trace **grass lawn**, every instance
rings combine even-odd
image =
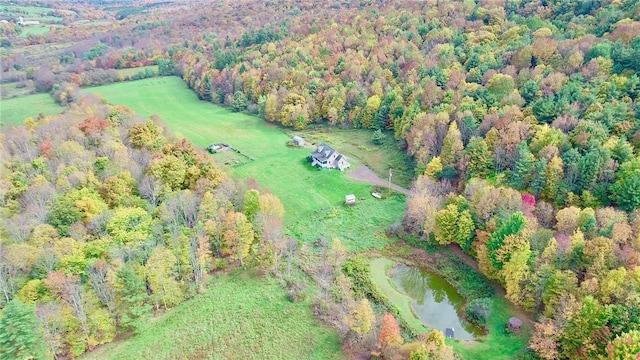
[[[50,31],[50,30],[49,26],[26,26],[28,27],[24,27],[22,32],[19,37],[26,37],[31,34],[34,35],[41,35],[46,33]]]
[[[120,83],[82,90],[100,95],[111,103],[128,105],[144,118],[157,113],[173,132],[185,137],[201,148],[217,142],[228,143],[255,160],[226,169],[232,176],[243,179],[252,178],[281,199],[286,210],[285,221],[288,233],[304,241],[313,241],[320,237],[340,237],[345,245],[351,250],[375,247],[379,248],[390,242],[384,235],[384,229],[401,218],[405,210],[405,199],[401,196],[393,196],[382,201],[371,197],[371,185],[350,180],[345,173],[335,170],[320,170],[309,165],[307,157],[314,147],[292,148],[285,146],[290,136],[285,130],[254,116],[232,112],[222,107],[198,100],[193,92],[178,77],[163,77],[130,82]],[[355,145],[344,151],[349,155],[358,150],[358,141],[368,141],[371,133],[366,130],[354,131],[338,131],[329,135],[337,144],[350,142]],[[345,194],[356,194],[358,203],[350,208],[343,206]],[[229,154],[222,153],[211,155],[221,163],[229,162]],[[366,158],[366,153],[362,150],[352,156]],[[384,155],[377,155],[385,160]],[[396,157],[393,153],[389,158]]]
[[[465,359],[510,359],[514,358],[516,354],[522,353],[527,347],[531,329],[527,326],[523,324],[523,330],[520,335],[516,335],[506,332],[505,328],[510,317],[515,316],[510,310],[512,305],[502,296],[495,296],[494,300],[492,313],[489,318],[487,326],[489,331],[488,335],[484,340],[476,342],[466,343],[455,341],[451,342],[456,353],[460,355]]]
[[[342,152],[349,154],[358,161],[366,165],[379,175],[382,179],[387,179],[388,174],[390,167],[392,170],[393,182],[401,186],[408,188],[414,176],[413,166],[406,154],[398,149],[397,144],[393,137],[393,133],[387,133],[385,142],[381,145],[374,145],[371,140],[373,132],[359,129],[342,129],[326,126],[315,126],[301,131],[291,132],[294,134],[301,135],[309,143],[315,143],[326,142]]]
[[[31,6],[9,5],[0,5],[0,15],[14,18],[23,17],[25,21],[30,21],[34,20],[43,23],[48,23],[53,24],[62,23],[63,18],[49,14],[56,10],[56,9],[48,7]],[[76,12],[68,10],[58,10],[63,12],[75,14]],[[23,29],[24,30],[29,29],[29,25]]]
[[[453,346],[455,352],[464,359],[511,359],[526,348],[530,334],[528,327],[524,326],[522,335],[514,335],[504,331],[510,317],[514,316],[510,310],[512,306],[501,296],[494,297],[493,309],[487,325],[489,332],[487,336],[478,341],[467,342],[451,340],[447,340],[448,344]],[[386,258],[377,258],[370,261],[371,278],[373,282],[392,303],[399,308],[401,316],[417,333],[423,333],[429,331],[415,315],[411,307],[411,299],[394,286],[387,275],[387,270],[396,262]]]
[[[340,345],[340,340],[336,332],[316,322],[309,306],[303,302],[293,303],[288,300],[284,292],[273,279],[254,279],[245,274],[228,276],[224,275],[211,280],[208,291],[166,313],[159,319],[150,321],[142,331],[128,339],[104,346],[86,355],[84,359],[271,359],[344,359]]]
[[[39,15],[53,11],[56,9],[49,7],[30,6],[12,5],[8,5],[4,4],[0,6],[0,14],[6,14],[19,16],[22,15]]]
[[[0,99],[0,126],[13,125],[19,125],[23,124],[24,119],[28,117],[35,117],[39,114],[57,114],[63,111],[65,107],[58,105],[49,94],[35,94],[8,99]]]

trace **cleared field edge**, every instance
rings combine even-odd
[[[150,354],[155,359],[201,359],[205,353],[209,359],[298,359],[302,358],[317,359],[344,359],[338,335],[334,329],[317,321],[306,302],[290,302],[276,280],[270,277],[258,279],[251,275],[236,272],[209,278],[209,288],[205,293],[184,302],[148,322],[148,327],[131,337],[103,345],[91,352],[83,354],[79,359],[137,359]],[[261,326],[274,326],[272,334],[284,334],[271,339]],[[259,330],[253,333],[238,336],[238,331]],[[264,341],[255,341],[258,334],[267,335]],[[178,341],[171,349],[167,349],[165,344]],[[164,336],[171,336],[176,338],[162,340]],[[240,298],[238,303],[229,300]],[[281,347],[275,346],[270,340],[274,341]],[[235,353],[233,348],[242,349]]]
[[[416,334],[427,333],[429,330],[415,315],[411,307],[411,299],[407,295],[400,292],[396,287],[391,284],[391,280],[388,276],[387,272],[390,267],[397,263],[387,258],[376,258],[369,261],[370,269],[370,276],[372,281],[389,300],[394,305],[398,307],[400,314],[405,321],[412,329]]]
[[[0,98],[0,127],[15,125],[23,125],[24,120],[29,117],[35,117],[41,113],[45,115],[61,114],[67,107],[57,104],[50,94],[38,93],[36,94],[27,95],[11,98]]]

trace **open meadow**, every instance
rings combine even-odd
[[[213,278],[209,284],[209,289],[203,294],[183,303],[157,319],[151,320],[137,333],[126,340],[108,344],[85,355],[84,359],[279,359],[344,359],[340,346],[340,340],[336,332],[316,322],[309,306],[303,302],[290,302],[285,293],[273,279],[254,279],[250,273],[237,275],[224,275]]]
[[[47,94],[34,94],[8,99],[0,99],[0,126],[15,125],[22,125],[25,119],[29,117],[35,117],[41,114],[57,114],[62,112],[66,108],[56,103],[51,95]]]
[[[211,155],[222,165],[234,158],[240,165],[225,168],[234,177],[255,180],[282,200],[286,213],[285,218],[288,234],[310,243],[320,237],[340,237],[350,250],[384,246],[389,241],[384,234],[386,229],[401,218],[405,208],[405,198],[401,195],[391,196],[381,201],[371,196],[371,185],[349,179],[346,174],[337,170],[322,170],[312,167],[306,159],[314,147],[294,148],[285,145],[291,136],[283,129],[268,123],[258,117],[232,112],[222,107],[198,100],[193,92],[178,77],[163,77],[90,88],[82,91],[98,94],[111,103],[127,105],[142,117],[158,114],[173,132],[185,137],[199,147],[204,148],[213,143],[224,142],[239,150],[243,155],[227,152]],[[362,134],[371,132],[350,130],[325,133],[323,140],[340,145],[351,142],[350,147],[344,146],[346,154],[355,158],[353,162],[355,167],[359,163],[358,156],[365,158],[365,153],[354,153],[360,149],[368,149],[368,138]],[[345,194],[354,194],[359,199],[352,208],[343,206]],[[397,161],[399,154],[387,151],[390,160]],[[336,145],[337,151],[342,151],[342,147]],[[305,132],[295,132],[304,137]],[[382,154],[380,161],[387,161]]]

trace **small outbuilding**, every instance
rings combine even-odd
[[[453,339],[455,337],[454,330],[453,328],[446,328],[445,331],[445,337]]]
[[[293,138],[292,139],[295,146],[304,147],[305,145],[305,140],[302,138],[298,136],[293,136]]]
[[[523,323],[522,320],[516,317],[511,317],[508,323],[509,331],[513,333],[520,333],[521,329]]]
[[[354,194],[350,194],[345,196],[345,204],[350,205],[351,205],[355,204],[356,200],[356,198]]]

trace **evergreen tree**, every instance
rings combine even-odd
[[[232,106],[233,111],[238,112],[244,111],[247,107],[247,102],[245,94],[241,91],[236,91],[233,96],[231,103],[231,108]]]
[[[25,304],[15,298],[14,300],[8,303],[4,310],[0,319],[0,359],[24,359],[28,358],[41,359],[47,358],[45,344],[33,307]]]
[[[515,166],[514,170],[512,174],[511,181],[512,185],[517,189],[521,190],[527,187],[531,180],[532,171],[534,166],[535,161],[535,157],[530,151],[526,143],[521,141],[518,148],[518,159]]]
[[[615,183],[612,187],[613,197],[618,205],[622,209],[630,212],[640,207],[640,158],[635,158],[634,160],[624,163],[617,175],[617,179]]]
[[[545,158],[541,158],[534,164],[531,182],[529,185],[532,193],[537,197],[545,186],[546,175],[547,161]]]
[[[588,153],[581,158],[578,163],[579,176],[578,183],[578,188],[580,191],[592,188],[595,185],[602,166],[606,161],[607,155],[603,149],[593,146]]]
[[[152,306],[147,303],[149,297],[146,291],[146,287],[142,279],[137,275],[133,269],[128,266],[125,266],[117,272],[118,286],[120,298],[120,324],[125,328],[135,328],[138,320],[144,317],[151,310]]]

